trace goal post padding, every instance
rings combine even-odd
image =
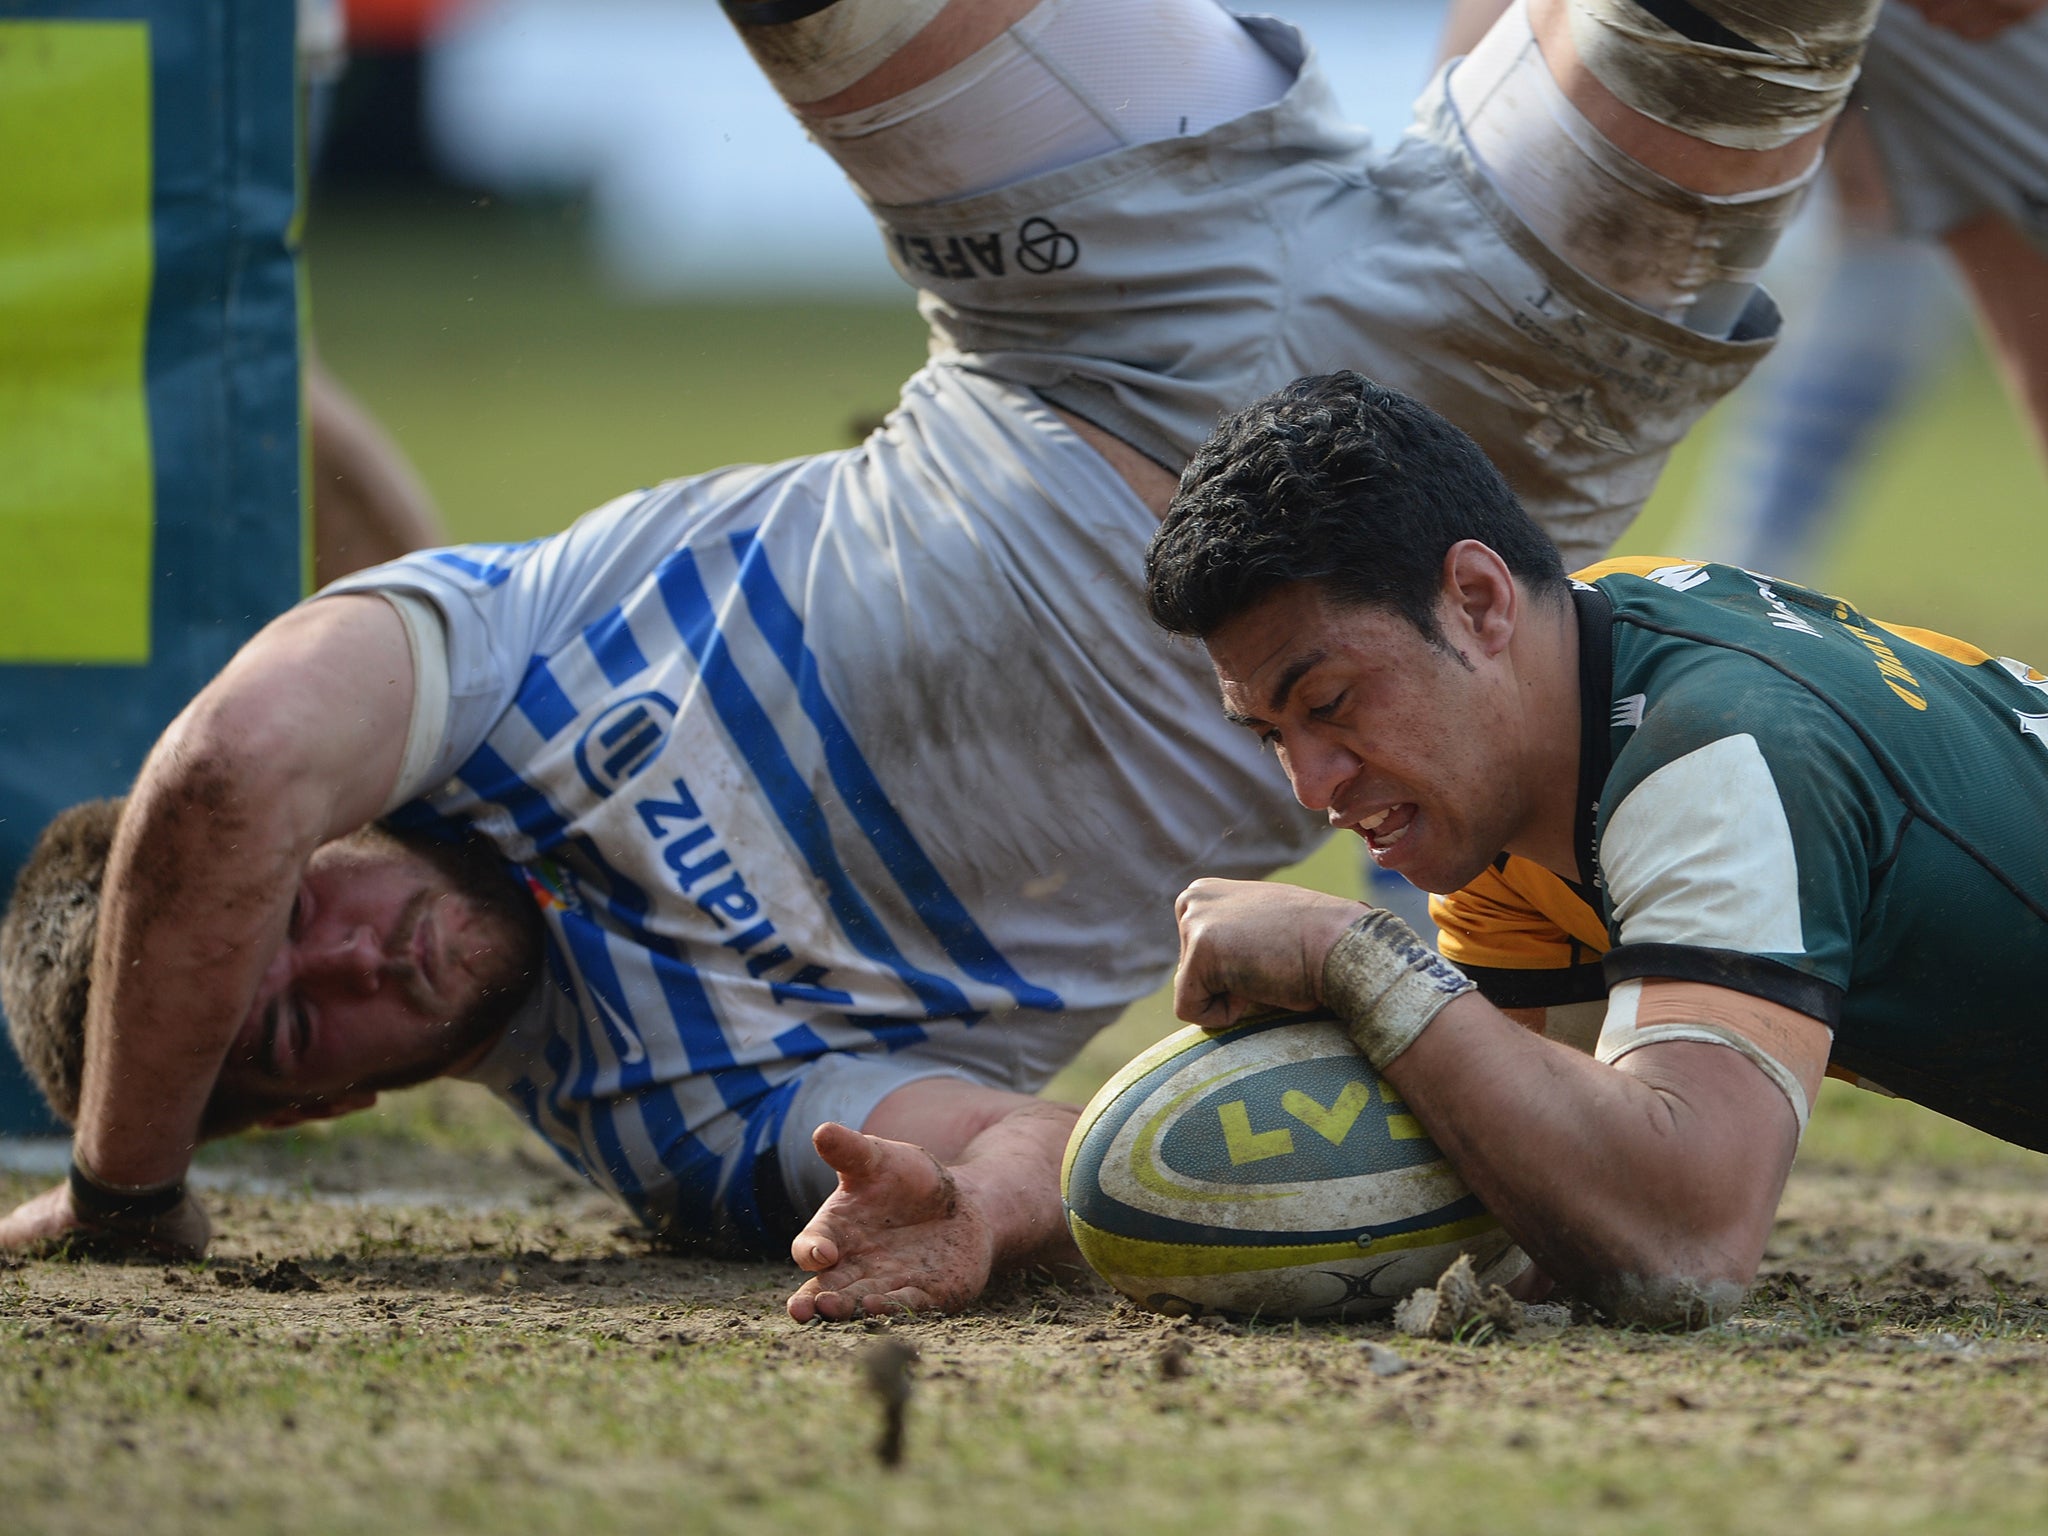
[[[126,789],[155,735],[251,634],[305,591],[307,563],[298,244],[302,165],[293,6],[285,0],[0,0],[0,878],[7,888],[39,829],[65,804]],[[0,1135],[58,1131],[6,1049],[0,1048]]]

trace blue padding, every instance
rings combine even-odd
[[[303,579],[298,265],[294,222],[299,192],[294,7],[276,0],[0,0],[0,20],[145,21],[151,43],[154,264],[145,366],[156,503],[150,661],[141,666],[0,666],[0,881],[7,885],[40,829],[57,810],[84,797],[124,792],[162,727],[258,627],[300,597]],[[29,1134],[58,1131],[9,1055],[0,1050],[0,1133]]]

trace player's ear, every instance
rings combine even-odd
[[[1460,653],[1474,646],[1482,656],[1504,651],[1518,621],[1520,595],[1511,572],[1499,554],[1479,540],[1467,539],[1454,544],[1445,554],[1442,578],[1442,604],[1448,642]]]

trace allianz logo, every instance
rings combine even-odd
[[[635,812],[656,846],[678,892],[689,899],[721,930],[733,930],[719,944],[743,957],[750,976],[768,979],[770,993],[777,1006],[793,1002],[833,1008],[852,1006],[852,994],[826,985],[831,971],[824,965],[802,962],[779,937],[777,929],[682,777],[673,777],[668,796],[647,795],[634,803]]]

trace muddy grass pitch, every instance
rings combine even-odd
[[[1575,1325],[1506,1339],[1427,1344],[1379,1326],[1275,1327],[1164,1320],[1135,1310],[1092,1282],[1039,1276],[1007,1282],[973,1316],[796,1327],[781,1311],[789,1270],[660,1254],[620,1228],[615,1210],[516,1154],[387,1149],[319,1163],[295,1188],[210,1195],[222,1237],[203,1265],[13,1262],[0,1274],[0,1526],[13,1533],[306,1531],[1302,1532],[2037,1531],[2048,1516],[2048,1194],[2038,1158],[1860,1168],[1809,1160],[1795,1175],[1759,1286],[1735,1324],[1686,1338]],[[875,1387],[907,1372],[900,1462],[878,1456],[887,1410]],[[412,1185],[448,1196],[359,1198],[394,1181],[394,1158]],[[0,1198],[20,1199],[41,1181],[9,1176]]]

